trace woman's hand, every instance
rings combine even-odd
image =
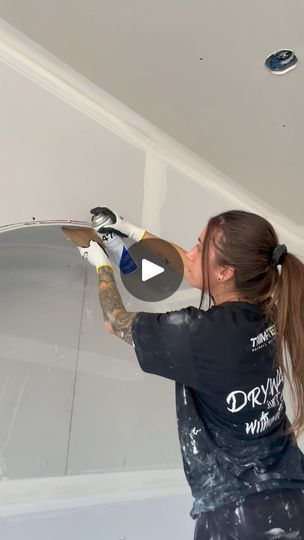
[[[96,207],[90,210],[91,214],[93,214],[92,218],[99,213],[104,213],[112,219],[113,225],[108,225],[104,227],[101,227],[93,223],[93,227],[98,234],[102,237],[102,235],[108,232],[113,232],[118,235],[122,237],[128,237],[136,242],[141,241],[146,231],[146,230],[138,227],[125,220],[122,216],[119,216],[117,212],[110,209],[106,207]]]
[[[91,240],[89,247],[81,247],[77,246],[80,253],[83,259],[86,260],[95,267],[97,272],[100,267],[105,266],[109,267],[113,270],[110,260],[104,248],[100,246],[97,242]]]

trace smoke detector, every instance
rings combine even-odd
[[[274,74],[284,74],[291,70],[295,68],[298,62],[298,59],[293,51],[286,49],[282,49],[267,57],[265,64],[268,69]]]

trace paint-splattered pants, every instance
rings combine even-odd
[[[264,491],[249,495],[242,503],[232,503],[218,508],[212,511],[201,514],[196,521],[194,540],[274,540],[283,540],[287,539],[298,540],[304,540],[304,490],[298,489],[283,489],[275,491]]]

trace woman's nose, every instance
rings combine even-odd
[[[194,248],[188,252],[187,251],[187,255],[186,253],[188,259],[191,261],[195,260],[194,259]]]

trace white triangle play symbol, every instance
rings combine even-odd
[[[142,281],[147,281],[147,280],[152,278],[161,273],[164,272],[164,268],[161,267],[155,264],[148,260],[144,259],[142,259]]]

